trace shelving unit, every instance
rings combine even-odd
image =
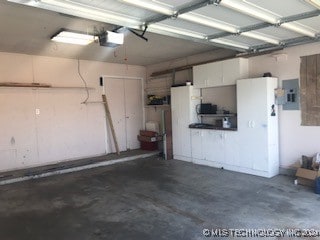
[[[158,105],[145,105],[146,108],[151,108],[153,107],[166,108],[171,106],[168,104],[160,104]]]
[[[198,114],[198,117],[201,123],[208,123],[212,124],[217,127],[223,127],[222,126],[222,125],[220,126],[220,123],[217,124],[217,120],[220,119],[221,123],[222,124],[222,119],[226,117],[232,119],[231,121],[231,125],[230,129],[237,129],[237,114],[235,113],[230,113],[226,114]],[[214,121],[213,123],[211,122],[207,119],[207,121],[203,119],[206,118],[214,119]]]

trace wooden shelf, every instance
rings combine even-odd
[[[145,105],[146,108],[167,108],[171,106],[172,105],[166,104],[162,104],[160,105]]]
[[[41,83],[30,83],[12,82],[0,82],[0,88],[23,88],[42,89],[84,89],[93,90],[96,88],[87,87],[69,86],[52,86],[51,84]]]
[[[31,86],[0,86],[0,88],[20,88],[18,89],[30,88],[36,90],[34,89],[41,90],[46,90],[63,89],[68,89],[81,90],[86,89],[85,87],[64,87],[60,86],[62,87],[57,86],[47,87]],[[95,90],[95,88],[89,87],[87,89],[90,90]]]

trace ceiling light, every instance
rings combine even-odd
[[[166,14],[164,15],[169,15],[169,16],[174,14],[173,10],[169,8],[163,4],[152,1],[136,0],[121,0],[123,1],[130,4],[146,9],[159,13]]]
[[[287,29],[301,34],[304,35],[311,37],[316,37],[316,33],[310,30],[306,29],[308,27],[299,26],[298,23],[285,23],[281,24],[281,26]]]
[[[267,13],[267,12],[255,7],[249,5],[242,2],[243,1],[235,0],[222,0],[220,3],[220,5],[224,6],[231,9],[244,13],[253,17],[270,23],[275,24],[277,23],[277,17],[275,16],[270,15],[270,13]]]
[[[186,36],[199,39],[205,39],[205,35],[196,32],[190,31],[188,31],[184,29],[181,29],[169,26],[162,25],[156,24],[151,24],[153,25],[149,25],[148,28],[150,30],[158,30],[162,31]]]
[[[304,0],[307,2],[320,9],[320,0]]]
[[[134,18],[99,8],[93,7],[92,6],[75,1],[69,0],[28,0],[30,1],[22,0],[8,0],[9,2],[13,2],[44,9],[76,16],[87,19],[109,23],[129,27],[137,26],[142,25],[140,21]]]
[[[62,30],[50,38],[52,39],[51,40],[58,42],[74,44],[81,45],[87,45],[93,42],[94,40],[94,36],[92,35],[81,33],[63,30]]]
[[[237,29],[233,26],[227,24],[202,15],[194,13],[186,13],[184,14],[178,15],[178,18],[189,21],[199,24],[211,27],[225,31],[233,33],[237,33]]]
[[[281,18],[277,15],[271,12],[264,9],[258,7],[252,4],[249,4],[244,1],[232,0],[221,0],[220,5],[248,15],[266,22],[276,25],[280,23],[281,23]],[[298,33],[304,35],[312,37],[316,36],[315,32],[308,30],[301,26],[296,23],[283,23],[279,26]],[[317,0],[309,0],[314,2]]]
[[[211,39],[210,42],[219,43],[217,44],[225,45],[237,48],[248,50],[250,49],[250,47],[246,45],[236,43],[232,41],[226,39],[222,39],[222,38],[220,39]]]
[[[252,38],[263,41],[267,42],[272,44],[279,45],[280,42],[277,40],[263,35],[258,33],[252,32],[244,32],[240,34],[243,36],[244,36]]]

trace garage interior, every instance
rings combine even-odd
[[[320,2],[316,0],[198,0],[152,1],[140,0],[78,1],[56,0],[0,0],[0,125],[0,239],[166,239],[247,238],[291,239],[298,236],[320,239],[319,214],[315,209],[320,199],[319,145],[320,123],[319,94],[320,44]]]

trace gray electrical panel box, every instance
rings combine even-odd
[[[284,80],[282,83],[282,87],[285,92],[284,97],[283,111],[284,110],[299,110],[300,108],[300,102],[299,83],[299,79],[293,79],[291,80]]]

